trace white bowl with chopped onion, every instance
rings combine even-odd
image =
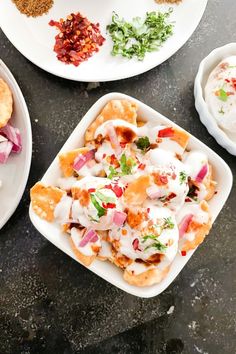
[[[222,47],[217,48],[211,52],[208,56],[203,59],[199,66],[198,72],[196,76],[194,88],[195,102],[195,106],[199,114],[201,122],[205,125],[208,131],[216,140],[224,148],[232,155],[236,155],[236,43],[230,43]]]

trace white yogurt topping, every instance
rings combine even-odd
[[[207,83],[205,87],[205,100],[209,110],[212,115],[215,119],[218,125],[223,129],[227,131],[232,133],[236,133],[236,56],[232,56],[226,58],[214,68],[208,79]]]

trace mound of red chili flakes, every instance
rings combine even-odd
[[[84,17],[79,13],[75,14],[73,13],[68,16],[66,20],[60,19],[60,22],[52,20],[49,23],[49,25],[57,27],[61,32],[55,36],[56,41],[54,46],[54,50],[57,54],[57,58],[61,61],[67,64],[72,64],[76,66],[80,65],[84,61],[93,55],[94,52],[98,52],[99,48],[103,43],[105,39],[101,34],[98,23],[96,24],[92,23],[85,17]]]

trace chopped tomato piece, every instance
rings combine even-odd
[[[112,189],[116,196],[117,198],[118,196],[118,198],[122,196],[123,192],[122,188],[116,184],[116,185],[113,186]]]
[[[116,207],[116,204],[114,203],[102,203],[103,208],[108,209],[112,209]]]
[[[138,167],[138,169],[144,170],[146,166],[145,164],[141,163],[140,163]]]
[[[162,138],[169,137],[173,137],[174,135],[174,129],[171,127],[167,127],[169,128],[165,128],[159,131],[158,133],[158,137]]]

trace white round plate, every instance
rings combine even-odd
[[[143,61],[139,61],[134,59],[130,60],[122,57],[111,57],[112,41],[106,33],[106,26],[111,22],[112,12],[115,11],[121,16],[128,20],[138,16],[144,17],[147,11],[167,11],[170,5],[159,5],[153,0],[101,0],[97,1],[91,0],[55,0],[53,5],[48,14],[35,18],[29,18],[19,12],[11,0],[1,0],[0,25],[4,33],[16,48],[27,58],[32,62],[43,69],[55,75],[72,80],[89,82],[94,81],[108,81],[126,78],[134,76],[149,70],[165,61],[171,56],[187,41],[194,31],[199,23],[206,7],[207,0],[184,0],[178,5],[172,5],[173,11],[171,15],[170,20],[174,22],[174,34],[164,44],[159,51],[148,53]],[[48,25],[50,19],[57,20],[64,18],[72,12],[80,12],[93,22],[100,23],[102,33],[106,38],[105,42],[98,53],[77,68],[72,65],[67,65],[57,60],[56,54],[53,50],[55,36],[58,32],[55,28]]]
[[[20,89],[13,76],[4,63],[0,59],[0,76],[9,86],[13,94],[14,106],[12,118],[10,119],[10,123],[15,127],[20,129],[22,140],[22,151],[18,154],[11,154],[6,164],[0,164],[0,179],[2,182],[2,186],[0,189],[0,230],[8,220],[14,212],[18,205],[24,192],[30,168],[32,151],[32,137],[30,119],[27,107],[24,98]]]

